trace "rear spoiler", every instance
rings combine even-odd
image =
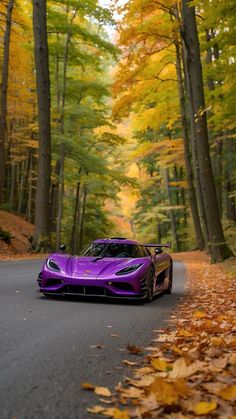
[[[145,247],[149,247],[162,248],[162,247],[165,248],[171,248],[172,244],[170,241],[169,243],[163,244],[144,244]]]

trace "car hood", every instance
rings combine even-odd
[[[144,259],[116,258],[106,258],[98,259],[90,257],[85,257],[71,256],[58,254],[54,254],[49,257],[54,260],[65,274],[72,277],[97,278],[100,276],[108,276],[115,273],[120,270],[133,265],[133,264],[144,263]]]

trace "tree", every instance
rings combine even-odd
[[[203,85],[202,70],[199,44],[195,13],[195,8],[189,5],[188,0],[182,0],[182,18],[183,22],[182,31],[182,37],[184,42],[186,65],[188,76],[191,105],[195,121],[196,145],[196,153],[195,160],[199,166],[200,182],[206,221],[210,241],[209,246],[211,257],[214,262],[223,260],[232,254],[225,241],[222,228],[219,211],[214,180],[212,170],[209,148],[205,101]]]
[[[8,85],[9,63],[10,37],[11,37],[12,13],[15,0],[9,0],[6,13],[6,24],[4,36],[4,49],[3,56],[2,73],[2,77],[0,97],[0,106],[1,104],[0,113],[0,204],[3,200],[3,192],[5,180],[5,140],[7,125],[7,93]]]
[[[33,247],[38,250],[42,250],[49,237],[49,198],[51,167],[51,140],[50,117],[50,88],[49,71],[48,52],[47,35],[46,0],[33,0],[33,18],[34,40],[35,61],[36,69],[36,81],[38,104],[39,136],[39,149],[38,172],[36,196],[35,219],[35,228],[33,242]]]

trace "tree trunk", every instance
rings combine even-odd
[[[187,183],[188,189],[188,196],[194,227],[197,246],[199,250],[204,250],[204,239],[201,226],[196,197],[194,183],[194,178],[191,161],[191,154],[189,142],[188,125],[187,123],[186,108],[184,92],[184,86],[182,74],[181,63],[181,58],[180,49],[178,44],[176,41],[175,45],[176,51],[176,70],[178,82],[179,98],[181,117],[182,132],[184,147],[184,152],[186,172]]]
[[[15,210],[14,209],[15,195],[16,188],[15,190],[16,180],[16,162],[12,161],[10,165],[11,169],[11,182],[10,197],[9,206],[11,211]]]
[[[33,240],[33,248],[40,250],[49,246],[50,220],[49,196],[50,188],[51,164],[51,139],[50,116],[50,84],[49,73],[48,50],[47,36],[46,13],[46,0],[33,0],[33,18],[34,44],[36,71],[36,81],[38,105],[39,131],[39,153],[37,182],[36,195],[35,218],[35,228]]]
[[[77,183],[76,192],[75,206],[74,210],[73,223],[71,235],[71,244],[72,254],[76,254],[77,253],[78,235],[78,226],[80,222],[80,182]]]
[[[33,171],[33,155],[32,150],[31,148],[29,152],[28,163],[28,176],[27,180],[28,186],[28,195],[26,211],[26,219],[30,222],[31,222],[32,208],[32,191],[33,187],[32,183]]]
[[[63,212],[64,185],[64,175],[65,153],[65,146],[64,139],[62,139],[60,145],[60,159],[59,157],[60,170],[58,186],[58,213],[57,217],[56,236],[56,245],[57,249],[59,249],[61,238],[61,228]],[[64,54],[63,71],[63,76],[62,99],[61,107],[60,124],[60,130],[62,137],[64,134],[65,109],[66,88],[67,86],[67,66],[69,49],[70,39],[70,34],[68,33],[66,37],[66,41]],[[67,15],[68,13],[68,7],[67,9]],[[59,96],[58,99],[59,101]]]
[[[26,170],[27,160],[23,160],[21,164],[21,174],[19,190],[18,204],[17,211],[19,213],[21,213],[22,209],[22,207],[24,196],[24,189],[25,181],[26,173],[25,175]]]
[[[207,226],[209,234],[210,240],[209,244],[212,262],[222,261],[233,254],[225,242],[220,217],[210,157],[207,126],[205,102],[203,87],[202,69],[200,57],[200,52],[195,13],[195,8],[189,5],[188,0],[182,0],[182,7],[183,21],[182,36],[186,48],[187,68],[192,94],[194,115],[197,141],[196,143],[198,159],[200,180],[202,194]]]
[[[61,243],[61,228],[63,211],[63,207],[64,187],[64,172],[65,152],[65,144],[61,142],[60,147],[60,166],[59,179],[59,183],[58,188],[59,186],[58,195],[58,212],[57,216],[56,237],[56,247],[58,251]]]
[[[233,161],[235,154],[235,147],[232,141],[230,138],[226,140],[226,154],[225,175],[226,197],[226,218],[234,223],[236,223],[236,215],[235,194],[235,181],[232,175],[234,162]]]
[[[86,208],[87,194],[87,187],[85,183],[84,187],[83,196],[83,202],[81,218],[80,228],[79,241],[79,246],[78,250],[81,251],[83,243],[83,233],[84,229],[85,213]]]
[[[1,97],[0,102],[1,102],[0,117],[0,205],[3,201],[3,195],[5,180],[5,141],[7,125],[7,94],[8,84],[9,62],[10,40],[11,33],[12,17],[12,12],[14,4],[14,0],[10,0],[7,7],[6,20],[6,24],[3,43],[4,43],[3,50],[2,76],[1,89],[0,93]]]
[[[177,232],[176,225],[176,221],[174,212],[171,208],[169,212],[170,214],[170,219],[172,232],[174,240],[174,247],[176,251],[180,250],[180,246],[178,237]],[[164,172],[166,187],[166,188],[168,199],[169,206],[172,206],[172,200],[170,187],[169,182],[169,172],[167,168],[166,168]]]

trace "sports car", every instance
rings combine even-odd
[[[38,277],[38,284],[41,292],[46,296],[59,296],[78,295],[115,297],[133,299],[142,299],[148,302],[152,301],[153,297],[159,293],[164,292],[170,294],[172,289],[172,281],[173,265],[171,256],[167,253],[164,253],[162,249],[170,247],[171,243],[165,244],[146,244],[142,245],[135,241],[122,238],[112,238],[108,239],[101,239],[93,241],[79,256],[64,254],[65,246],[61,246],[61,252],[50,254],[44,263],[41,271]]]

